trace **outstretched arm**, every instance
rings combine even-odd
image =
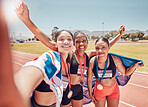
[[[14,82],[13,75],[12,64],[10,48],[8,32],[5,19],[4,16],[3,12],[2,14],[2,9],[1,0],[0,2],[0,107],[29,107],[29,105],[25,105],[25,104],[15,85]]]
[[[17,6],[15,11],[18,17],[30,30],[44,45],[51,49],[55,51],[57,51],[57,48],[55,47],[55,43],[51,41],[51,39],[38,28],[31,20],[29,16],[29,10],[26,4],[25,5],[23,1],[18,7]]]
[[[110,47],[114,45],[120,38],[125,30],[125,26],[120,26],[119,30],[119,34],[114,38],[110,41],[109,40],[109,45]],[[86,52],[89,57],[90,58],[96,55],[96,51],[94,50],[90,50]]]
[[[40,84],[43,79],[43,74],[41,70],[36,67],[32,66],[29,66],[21,68],[18,72],[15,73],[14,78],[15,83],[17,88],[21,95],[25,103],[27,104],[31,101],[28,100],[30,100],[30,96],[34,89]]]
[[[120,26],[119,30],[119,34],[114,38],[110,41],[109,42],[110,47],[114,45],[120,38],[125,30],[125,26]]]

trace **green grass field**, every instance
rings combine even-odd
[[[137,71],[143,71],[148,72],[148,43],[116,43],[112,48],[111,46],[110,52],[118,54],[125,56],[131,57],[133,58],[140,59],[144,61],[144,67],[138,68]],[[41,43],[16,43],[12,48],[12,50],[24,52],[28,53],[37,54],[41,54],[49,50],[50,50],[50,49],[46,47]],[[87,51],[88,50],[93,50],[94,48],[94,43],[89,43]]]

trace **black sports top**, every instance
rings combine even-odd
[[[43,80],[35,90],[37,91],[44,92],[53,92],[50,88],[50,86]]]
[[[75,56],[76,55],[74,51],[71,59],[70,68],[70,74],[77,74],[78,69],[79,65],[79,61],[78,63]],[[89,59],[87,54],[85,52],[86,58],[86,67],[88,70],[89,64]],[[84,65],[85,64],[81,65],[84,66]]]
[[[50,89],[50,85],[49,85],[43,80],[38,86],[35,90],[41,92],[54,92]],[[67,75],[63,75],[65,77],[69,77]]]
[[[109,55],[109,59],[110,63],[109,67],[108,67],[104,76],[103,79],[109,79],[110,77],[110,79],[114,77],[116,73],[116,67],[111,55],[107,54]],[[94,65],[93,68],[93,72],[96,78],[98,78],[96,73],[96,63],[97,57],[95,57]],[[97,74],[101,76],[98,77],[102,78],[101,77],[104,71],[104,69],[100,69],[98,66],[98,70],[99,74]]]

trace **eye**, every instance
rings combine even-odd
[[[86,40],[81,41],[84,43],[86,43]]]
[[[68,38],[68,41],[72,41],[71,37],[69,40]]]
[[[80,44],[81,41],[76,41],[77,44]]]
[[[97,48],[96,46],[96,50],[99,50],[98,46]]]
[[[65,40],[61,38],[60,40],[59,38],[59,41],[63,41]]]

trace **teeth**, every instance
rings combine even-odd
[[[68,46],[62,46],[65,48],[70,47]]]
[[[80,47],[80,49],[83,49],[85,47]]]

